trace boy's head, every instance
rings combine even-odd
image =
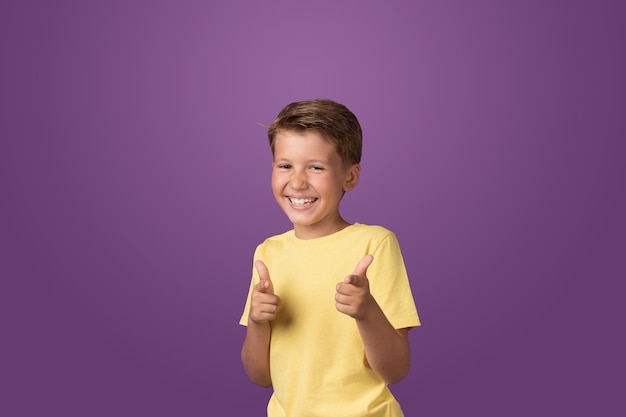
[[[362,151],[362,132],[361,127],[355,115],[346,106],[327,99],[317,99],[305,101],[295,102],[288,105],[280,112],[268,130],[268,138],[274,155],[274,141],[279,133],[291,132],[298,133],[313,132],[318,134],[325,140],[333,144],[345,167],[360,163]]]

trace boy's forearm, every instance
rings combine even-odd
[[[397,383],[404,379],[408,373],[410,365],[410,349],[408,339],[408,330],[404,329],[396,330],[388,320],[376,302],[374,301],[370,311],[365,317],[356,320],[361,337],[365,347],[366,357],[369,364],[379,377],[389,384]]]
[[[258,385],[265,387],[271,387],[272,383],[270,374],[269,353],[269,348],[271,329],[269,322],[261,323],[255,323],[250,319],[246,331],[246,335],[242,349],[241,356],[243,365],[246,372],[251,381]]]

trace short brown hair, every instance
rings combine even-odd
[[[357,118],[346,106],[327,99],[315,99],[291,103],[284,107],[268,129],[268,137],[272,153],[274,153],[274,142],[277,135],[282,132],[296,132],[300,133],[312,131],[317,133],[324,139],[335,145],[336,150],[345,166],[360,163],[362,151],[362,130]]]

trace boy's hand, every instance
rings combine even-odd
[[[280,298],[274,294],[273,285],[270,278],[268,269],[262,261],[256,260],[255,266],[259,274],[260,282],[254,286],[251,298],[251,303],[249,317],[254,323],[264,323],[275,319],[279,304],[280,304]]]
[[[344,281],[337,284],[336,291],[336,307],[339,312],[346,314],[357,320],[363,319],[366,315],[368,310],[374,301],[369,289],[369,282],[366,276],[367,269],[373,261],[373,255],[365,255],[358,263],[353,273],[345,278]]]

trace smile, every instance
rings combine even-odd
[[[299,198],[287,197],[291,204],[297,207],[303,207],[308,206],[312,204],[319,199],[317,198]]]

